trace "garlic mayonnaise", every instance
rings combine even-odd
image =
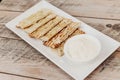
[[[64,46],[64,51],[66,56],[70,59],[74,61],[80,62],[84,62],[89,61],[93,59],[99,54],[101,47],[100,42],[95,37],[85,34],[81,34],[83,35],[78,35],[71,38],[67,40],[67,41]]]

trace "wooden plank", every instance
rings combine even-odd
[[[120,37],[119,36],[120,36],[120,28],[119,28],[120,27],[120,24],[119,23],[120,23],[120,21],[119,20],[105,20],[105,19],[95,19],[95,18],[82,18],[82,17],[75,17],[81,20],[96,29],[99,30],[101,32],[118,41],[120,41]],[[111,28],[109,27],[105,26],[109,24],[112,25]],[[116,26],[115,25],[116,25]],[[115,28],[116,27],[116,28]]]
[[[12,32],[6,28],[4,24],[8,22],[14,18],[21,14],[21,12],[16,12],[4,11],[0,11],[0,36],[3,37],[17,39],[21,39]]]
[[[0,23],[6,23],[13,19],[14,18],[21,14],[21,12],[16,12],[4,11],[0,11]]]
[[[40,0],[2,0],[2,2],[0,4],[0,10],[3,11],[9,11],[22,12],[29,8],[38,2]]]
[[[39,53],[39,52],[34,49],[29,45],[23,41],[21,40],[12,39],[6,38],[8,39],[4,38],[0,38],[0,60],[1,64],[3,62],[10,62],[15,63],[19,62],[20,63],[24,63],[28,62],[28,63],[32,61],[34,63],[36,63],[34,62],[39,63],[37,62],[42,63],[47,59]]]
[[[6,74],[0,73],[0,80],[38,80],[36,79],[27,78],[23,77],[17,76]]]
[[[21,40],[21,38],[20,38],[15,34],[7,28],[6,28],[4,24],[0,24],[0,37],[7,38],[16,39]]]
[[[29,77],[37,78],[47,80],[63,80],[61,79],[68,80],[72,80],[74,79],[69,76],[59,68],[53,64],[49,64],[49,65],[45,63],[46,64],[36,64],[32,63],[34,64],[4,64],[0,66],[0,72],[14,73],[15,74],[23,76],[22,75]]]
[[[113,1],[115,0],[66,0],[68,1],[64,0],[53,0],[51,3],[56,6],[65,11],[71,14],[72,15],[76,16],[91,17],[102,18],[113,19],[120,20],[120,7],[119,9],[120,5],[120,1],[119,0]]]
[[[119,56],[120,52],[116,52],[118,51],[114,52],[114,54],[113,54],[103,63],[90,75],[85,79],[88,80],[119,80],[120,78],[120,74],[119,76],[120,70],[120,63],[119,65],[120,61],[120,54]]]

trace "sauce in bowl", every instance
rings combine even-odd
[[[81,34],[83,35],[78,35],[71,37],[73,38],[68,39],[64,46],[64,52],[66,57],[73,61],[78,62],[85,62],[89,61],[93,59],[99,55],[101,49],[101,45],[98,39],[92,36],[85,34]]]

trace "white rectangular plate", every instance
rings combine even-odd
[[[15,33],[24,40],[37,50],[40,52],[50,60],[62,69],[67,73],[73,77],[74,79],[78,80],[82,80],[86,77],[98,66],[107,58],[120,46],[120,43],[105,35],[98,31],[81,21],[80,21],[77,19],[73,17],[61,10],[57,8],[49,3],[45,1],[40,1],[39,3],[34,6],[23,13],[19,16],[12,20],[6,24],[7,28],[8,28]],[[43,45],[41,41],[40,40],[36,40],[29,37],[23,30],[16,28],[16,26],[19,22],[20,21],[25,18],[39,10],[43,8],[47,8],[53,10],[55,13],[64,17],[72,19],[74,21],[81,22],[81,24],[80,28],[86,32],[86,33],[91,35],[94,36],[100,40],[102,47],[102,49],[99,56],[94,60],[90,62],[86,63],[82,63],[77,65],[73,63],[66,59],[68,58],[64,57],[66,56],[60,57],[56,55],[58,53],[56,53],[49,48]]]

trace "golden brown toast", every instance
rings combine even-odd
[[[44,36],[40,39],[43,41],[48,41],[49,40],[59,32],[69,24],[72,22],[70,19],[65,19],[62,21],[51,30]]]
[[[48,46],[52,48],[58,48],[60,44],[66,40],[79,26],[79,23],[73,22],[69,25],[59,33],[49,41],[45,42],[44,41],[44,45]]]
[[[63,50],[65,42],[68,40],[66,39],[59,47],[55,49],[58,53],[59,56],[63,56],[64,54]],[[86,33],[78,28],[72,35],[70,35],[68,39],[71,37],[75,36],[76,35],[84,34]]]
[[[61,21],[63,20],[63,18],[59,16],[56,17],[56,18],[50,21],[46,24],[40,27],[35,31],[33,33],[29,34],[31,37],[38,38],[42,37],[44,35],[55,26]]]
[[[37,21],[42,19],[50,14],[52,12],[50,10],[46,10],[42,9],[43,10],[38,11],[35,13],[26,18],[20,22],[17,26],[18,27],[24,29],[31,26],[33,24],[37,22]]]
[[[41,20],[29,27],[24,29],[27,33],[31,33],[43,25],[48,22],[52,19],[56,17],[56,14],[51,13],[51,14],[48,15],[48,16]]]

